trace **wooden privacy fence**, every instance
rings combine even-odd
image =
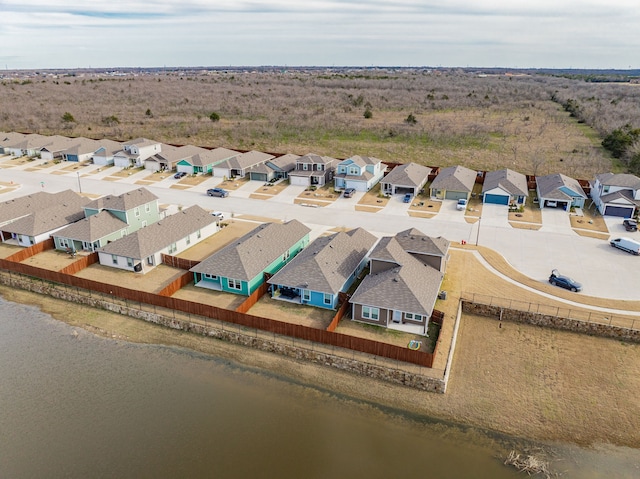
[[[158,291],[158,295],[163,296],[171,296],[180,289],[190,283],[193,279],[193,273],[187,271],[182,275],[178,278],[177,278],[159,292]]]
[[[340,321],[348,311],[350,306],[349,301],[350,297],[347,293],[339,292],[339,303],[340,305],[338,309],[331,322],[326,329],[326,331],[331,332],[335,331]]]
[[[266,294],[270,285],[266,281],[272,276],[265,272],[264,282],[241,304],[236,308],[235,312],[246,313],[254,305],[255,305],[264,294]]]
[[[54,249],[54,243],[52,237],[42,242],[23,249],[11,255],[6,258],[7,261],[16,262],[20,262],[25,260],[41,252],[49,250]]]
[[[60,273],[65,274],[71,275],[75,274],[91,265],[96,263],[100,260],[97,252],[94,252],[86,256],[81,257],[69,265],[59,270]]]
[[[63,284],[116,297],[136,303],[143,303],[207,318],[215,319],[280,335],[357,351],[364,353],[432,368],[434,355],[431,353],[411,350],[407,348],[314,328],[251,315],[242,312],[225,309],[206,304],[193,302],[181,299],[143,291],[129,289],[116,285],[107,284],[54,271],[47,270],[26,264],[0,259],[0,268],[51,282]]]
[[[180,269],[189,270],[195,266],[200,263],[200,261],[192,260],[187,259],[169,255],[162,253],[161,256],[161,260],[163,264]]]

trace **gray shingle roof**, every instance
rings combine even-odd
[[[145,188],[138,188],[138,189],[116,196],[109,195],[98,198],[86,205],[86,208],[101,210],[106,209],[116,211],[128,211],[132,209],[146,204],[158,200],[158,197]]]
[[[483,193],[499,187],[513,196],[528,196],[528,188],[526,176],[522,174],[509,169],[504,169],[486,173],[482,190]]]
[[[617,191],[603,195],[599,199],[604,203],[608,203],[618,199],[623,199],[636,206],[640,206],[640,200],[636,200],[634,199],[630,190],[617,190]]]
[[[100,147],[100,143],[95,140],[82,137],[79,137],[69,144],[68,148],[63,152],[67,154],[78,155],[92,153],[96,151]]]
[[[103,139],[101,140],[97,140],[98,144],[95,151],[97,151],[101,148],[104,148],[104,152],[100,156],[112,156],[116,153],[122,150],[122,144],[123,143],[107,139]]]
[[[586,199],[587,198],[582,188],[577,180],[558,173],[546,176],[536,177],[537,186],[540,197],[561,200],[571,200],[571,196],[567,195],[558,188],[564,187],[568,188]]]
[[[217,221],[214,217],[199,206],[195,205],[169,216],[162,220],[140,229],[135,232],[108,244],[99,250],[104,253],[141,260],[150,256],[193,233]]]
[[[477,172],[462,166],[453,166],[442,169],[433,181],[431,185],[431,189],[436,189],[452,191],[466,192],[468,193],[472,191],[474,186],[477,175]]]
[[[100,213],[80,220],[56,232],[53,236],[57,237],[68,238],[79,241],[88,242],[92,243],[104,237],[116,232],[127,229],[128,225],[107,211],[101,211]]]
[[[221,163],[215,166],[222,168],[237,169],[246,169],[256,165],[261,164],[275,157],[273,155],[253,150],[248,152],[240,154]]]
[[[313,153],[309,153],[297,159],[297,163],[300,164],[306,163],[309,164],[329,164],[338,161],[334,158],[326,156],[321,156]]]
[[[610,186],[614,186],[636,190],[640,189],[640,178],[634,175],[630,174],[614,174],[610,172],[597,175],[596,177],[601,184]]]
[[[414,163],[408,163],[394,168],[380,181],[383,183],[407,187],[413,187],[415,188],[423,185],[427,180],[432,171],[432,169],[428,167]]]
[[[381,161],[380,159],[373,157],[354,155],[347,159],[342,161],[352,160],[352,162],[360,166],[373,165],[380,163]]]
[[[383,237],[371,254],[369,258],[392,262],[396,265],[381,272],[367,275],[361,283],[351,298],[350,302],[386,309],[420,314],[431,315],[444,275],[430,266],[424,264],[405,251],[395,237]]]
[[[397,233],[395,237],[405,251],[412,253],[443,257],[447,255],[450,245],[450,241],[442,237],[431,237],[414,228],[411,228]]]
[[[242,237],[207,258],[189,271],[209,274],[241,280],[249,281],[261,273],[273,262],[309,233],[310,229],[295,219],[285,223],[266,223],[259,226]]]
[[[57,229],[80,220],[85,217],[84,210],[84,206],[91,201],[86,198],[69,191],[70,194],[56,197],[56,203],[48,205],[48,207],[36,210],[27,216],[18,219],[3,227],[3,229],[12,233],[34,236],[46,233]]]
[[[321,236],[303,250],[268,281],[271,284],[282,285],[294,288],[302,288],[325,293],[337,294],[352,275],[377,240],[375,236],[360,227],[348,232],[341,232],[328,236]]]
[[[205,150],[194,155],[189,161],[189,163],[195,166],[200,166],[215,165],[240,154],[239,152],[220,147],[212,150]]]
[[[0,224],[20,218],[63,202],[68,198],[72,198],[76,193],[70,190],[66,190],[58,193],[38,192],[20,197],[0,203]]]
[[[279,157],[269,160],[268,159],[268,163],[273,165],[279,169],[283,171],[288,172],[295,169],[296,162],[300,157],[299,155],[291,154],[286,154]]]

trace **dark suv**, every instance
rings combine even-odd
[[[548,280],[550,284],[564,288],[572,291],[577,292],[582,290],[582,285],[568,276],[561,275],[558,271],[554,269],[551,273]]]
[[[229,196],[229,192],[221,188],[212,188],[207,190],[207,194],[208,196],[225,198],[225,197]]]
[[[344,190],[343,197],[345,198],[349,198],[353,197],[356,191],[354,188],[348,188]]]
[[[637,221],[632,219],[625,219],[623,222],[623,226],[625,227],[626,231],[637,231]]]

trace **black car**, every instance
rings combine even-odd
[[[349,198],[353,197],[356,191],[354,188],[349,188],[345,189],[343,194],[344,198]]]
[[[207,190],[207,194],[208,196],[225,198],[225,197],[229,196],[229,195],[228,191],[221,188],[212,188]]]
[[[554,269],[549,277],[549,283],[555,286],[558,286],[572,291],[577,292],[582,290],[582,285],[568,276],[560,275],[557,270]]]
[[[625,219],[623,222],[623,226],[625,227],[626,231],[631,231],[629,232],[637,231],[637,221],[632,219]]]
[[[175,179],[179,179],[182,178],[188,174],[185,172],[177,172],[174,176]]]

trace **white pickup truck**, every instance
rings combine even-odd
[[[620,238],[612,239],[609,244],[612,246],[636,255],[640,255],[640,242],[634,240],[629,238],[622,237]]]

